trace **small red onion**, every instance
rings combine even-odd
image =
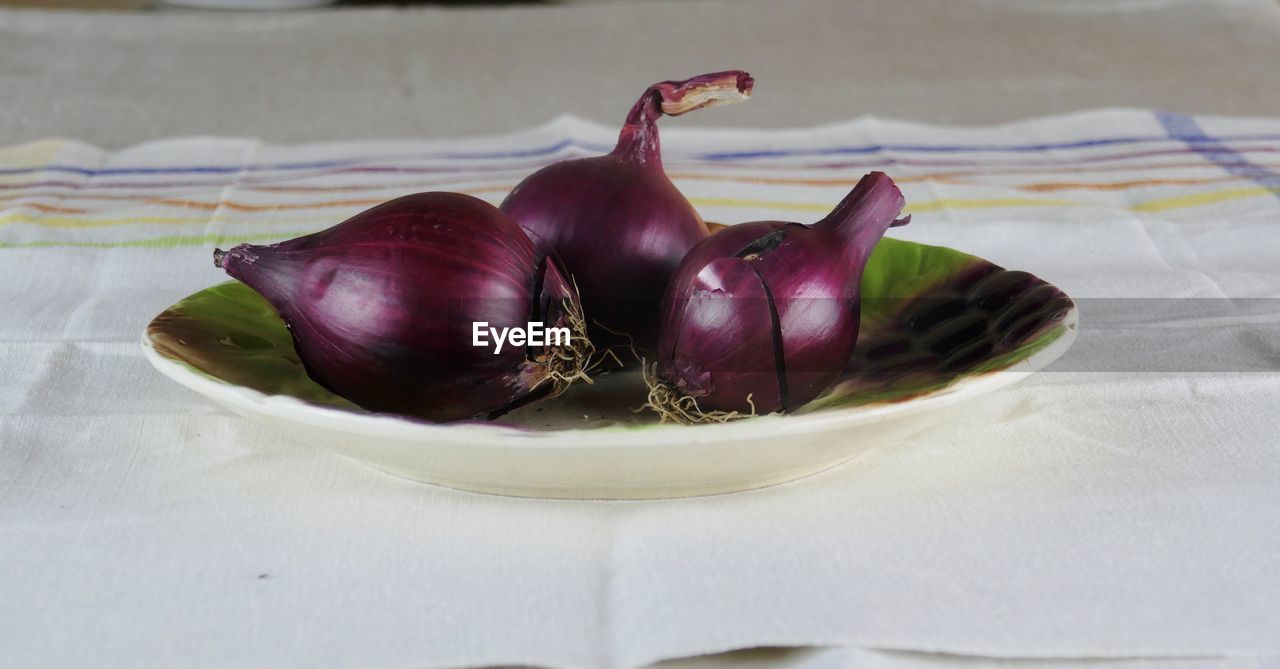
[[[589,346],[576,293],[551,258],[541,257],[517,225],[492,205],[465,194],[435,192],[404,196],[369,209],[327,230],[272,245],[239,245],[228,251],[215,250],[215,264],[262,295],[278,312],[294,338],[296,350],[308,374],[320,384],[366,409],[444,421],[494,415],[555,389],[581,371]],[[491,328],[526,328],[530,322],[571,329],[569,341],[557,346],[481,346],[472,345],[476,322],[487,322]]]
[[[685,81],[669,81],[652,85],[630,110],[614,151],[604,156],[558,162],[534,173],[517,185],[499,207],[525,229],[541,252],[557,255],[580,289],[584,308],[591,317],[593,341],[613,340],[610,331],[627,333],[643,346],[653,345],[659,303],[670,276],[688,249],[710,233],[698,213],[668,178],[662,168],[657,121],[662,115],[678,115],[704,107],[747,99],[752,91],[753,79],[743,71],[729,71],[698,76]]]
[[[882,172],[866,175],[827,217],[811,225],[770,220],[734,225],[699,243],[684,257],[664,296],[656,374],[651,380],[650,406],[665,417],[690,422],[747,413],[768,413],[795,409],[815,398],[833,382],[851,357],[858,332],[860,312],[860,281],[867,258],[888,227],[907,223],[911,217],[897,219],[905,202],[898,187]]]

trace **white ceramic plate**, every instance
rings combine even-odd
[[[1009,271],[956,251],[885,239],[873,256],[864,285],[864,320],[858,353],[844,380],[799,413],[693,426],[655,423],[652,414],[632,412],[646,396],[638,372],[607,374],[591,386],[577,385],[563,396],[518,409],[498,422],[437,424],[367,413],[331,395],[305,377],[286,332],[264,301],[238,283],[202,290],[154,319],[141,341],[147,358],[162,374],[247,418],[263,421],[306,444],[326,448],[400,476],[466,490],[517,496],[630,499],[705,495],[758,488],[789,481],[844,463],[873,448],[884,448],[928,438],[927,429],[948,416],[946,410],[1019,381],[1061,356],[1074,341],[1078,315],[1074,304],[1057,289],[1026,273]],[[919,315],[940,303],[960,305],[991,317],[980,335],[962,341],[936,336],[955,316],[932,323]],[[903,367],[872,359],[884,341],[911,339],[916,363]]]

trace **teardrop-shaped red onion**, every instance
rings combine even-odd
[[[649,405],[664,416],[692,422],[724,412],[767,413],[797,409],[817,396],[833,382],[850,358],[857,338],[860,313],[860,282],[866,260],[888,227],[907,223],[911,217],[898,218],[905,201],[899,189],[885,173],[869,173],[828,216],[813,225],[765,220],[732,226],[697,244],[686,256],[671,281],[664,298],[655,381]]]
[[[684,81],[661,82],[650,87],[631,109],[614,150],[607,155],[559,162],[539,170],[520,182],[499,207],[525,229],[541,252],[557,255],[580,289],[583,305],[593,322],[592,335],[594,341],[614,341],[610,331],[628,333],[640,346],[651,346],[655,337],[659,303],[670,276],[687,250],[710,233],[699,215],[663,171],[656,120],[663,115],[680,115],[699,108],[746,99],[752,91],[753,79],[743,71],[729,71],[698,76]]]
[[[374,207],[324,231],[271,245],[242,244],[227,251],[215,251],[215,264],[262,295],[277,310],[294,338],[295,348],[308,374],[320,384],[366,409],[444,421],[487,416],[506,410],[551,390],[583,364],[584,326],[575,291],[552,259],[540,256],[520,228],[494,206],[465,194],[434,192],[405,196]],[[507,346],[495,353],[495,347],[473,345],[475,322],[498,328],[526,328],[530,322],[571,329],[569,342],[559,346]]]

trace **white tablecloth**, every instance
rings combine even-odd
[[[709,219],[731,222],[764,218],[815,220],[867,169],[884,166],[901,182],[916,219],[898,236],[965,249],[1010,267],[1031,269],[1081,300],[1083,354],[1016,388],[995,394],[909,448],[880,452],[809,480],[753,493],[652,503],[557,502],[485,497],[403,481],[285,439],[169,383],[147,367],[136,342],[147,319],[183,295],[223,278],[210,264],[210,247],[238,239],[282,238],[327,225],[378,201],[419,189],[458,189],[496,200],[533,164],[587,153],[610,142],[615,130],[569,118],[517,135],[474,140],[274,146],[251,140],[177,139],[109,152],[76,142],[44,140],[0,151],[5,210],[0,215],[5,320],[0,331],[0,439],[4,480],[0,501],[0,645],[22,666],[456,666],[508,662],[570,667],[637,666],[660,659],[760,645],[835,645],[1002,657],[1247,657],[1280,651],[1280,504],[1278,310],[1267,308],[1280,293],[1274,152],[1280,147],[1280,122],[1103,110],[977,131],[869,120],[794,132],[666,131],[666,168]],[[1146,304],[1214,304],[1227,297],[1250,298],[1248,311],[1151,321]],[[1106,351],[1135,341],[1163,349],[1141,372]],[[1194,364],[1226,350],[1224,367]]]
[[[634,667],[657,660],[752,646],[821,645],[837,650],[721,659],[811,667],[971,665],[1110,657],[1116,666],[1262,666],[1280,652],[1280,458],[1277,454],[1280,329],[1269,301],[1280,296],[1277,173],[1280,122],[1114,110],[978,130],[867,120],[803,132],[692,132],[689,125],[796,125],[861,113],[972,122],[1109,102],[1274,116],[1275,6],[1265,3],[1137,3],[1105,17],[1086,3],[1013,9],[995,2],[860,22],[818,11],[773,14],[781,41],[731,39],[764,30],[764,14],[733,14],[703,40],[656,50],[654,67],[612,60],[625,75],[554,94],[547,58],[586,73],[611,44],[558,38],[558,50],[538,49],[536,10],[506,24],[487,12],[245,16],[90,16],[0,11],[0,323],[0,655],[19,667],[435,667],[495,663]],[[311,141],[517,129],[571,108],[614,119],[651,79],[743,64],[761,79],[754,101],[664,123],[669,171],[709,219],[731,222],[769,216],[810,221],[866,168],[883,167],[902,180],[917,219],[895,236],[956,247],[1043,276],[1081,300],[1086,314],[1076,355],[1031,381],[992,396],[913,447],[878,453],[807,481],[740,495],[645,504],[514,500],[461,493],[395,479],[269,432],[165,381],[144,364],[136,343],[145,321],[178,298],[222,278],[208,263],[213,243],[316,229],[382,197],[429,187],[468,188],[491,200],[532,164],[608,144],[613,129],[570,119],[491,139],[283,146],[243,138],[166,140],[119,150],[132,141],[199,132]],[[569,139],[575,147],[475,174],[439,154],[549,147]],[[465,66],[426,55],[482,53],[482,30],[494,30],[497,57],[512,65],[493,83],[456,74]],[[626,4],[551,10],[557,22],[580,15],[586,28],[675,16]],[[1005,26],[1009,41],[960,37],[945,29],[976,17]],[[301,171],[289,165],[356,157],[393,171]],[[1247,313],[1207,318],[1190,299],[1250,298]],[[1152,297],[1191,311],[1177,322],[1143,320],[1147,303],[1114,300]],[[753,162],[709,160],[705,154],[763,149],[794,152]],[[628,54],[639,36],[612,38]],[[1096,48],[1066,50],[1072,35]],[[969,51],[948,59],[938,43]],[[1136,305],[1127,322],[1113,305]]]

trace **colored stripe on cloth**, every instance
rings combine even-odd
[[[1280,196],[1280,174],[1258,164],[1252,162],[1228,146],[1223,139],[1208,136],[1195,118],[1185,114],[1161,111],[1156,113],[1156,117],[1166,129],[1170,137],[1186,143],[1194,147],[1212,149],[1204,152],[1205,156],[1232,175],[1253,180],[1269,192]]]
[[[55,164],[0,169],[0,175],[18,175],[49,172],[67,173],[90,177],[134,175],[181,174],[204,174],[215,175],[304,170],[399,171],[424,169],[364,164],[377,161],[439,160],[444,161],[494,160],[553,155],[567,148],[581,149],[593,153],[608,151],[612,147],[566,140],[549,146],[522,151],[500,152],[454,152],[437,154],[371,157],[272,164],[245,164],[221,166],[189,165],[134,167],[89,167]],[[1126,144],[1170,141],[1170,137],[1131,137],[1020,145],[909,145],[881,144],[810,149],[787,149],[693,154],[689,159],[712,162],[737,161],[766,158],[815,157],[899,152],[908,153],[1035,153]],[[1280,135],[1244,135],[1214,140],[1215,145],[1208,147],[1192,146],[1178,149],[1110,154],[1085,158],[1084,162],[1118,160],[1164,155],[1223,151],[1237,156],[1240,151],[1279,151],[1274,147],[1252,147],[1236,150],[1219,149],[1221,141],[1280,141]],[[917,161],[913,164],[931,164]],[[945,162],[933,164],[958,164]]]
[[[1165,113],[1120,111],[1037,120],[1000,128],[959,130],[871,120],[794,133],[758,131],[685,132],[668,145],[667,173],[706,218],[729,223],[764,218],[809,221],[824,213],[869,169],[887,170],[904,189],[911,213],[945,212],[948,225],[1046,217],[1104,220],[1103,211],[1180,216],[1179,211],[1214,205],[1235,216],[1273,210],[1280,188],[1279,163],[1262,159],[1280,152],[1280,121],[1215,119],[1227,131],[1211,137],[1196,118]],[[156,141],[114,154],[59,139],[0,149],[0,245],[5,248],[89,247],[175,247],[281,238],[329,226],[360,210],[400,195],[426,190],[455,190],[498,202],[523,176],[551,162],[609,148],[598,140],[614,130],[572,119],[557,125],[504,137],[449,142],[357,143],[277,147],[238,140],[200,140]],[[1095,208],[1100,216],[1054,213],[1067,208]],[[72,176],[59,179],[49,174],[60,170]]]

